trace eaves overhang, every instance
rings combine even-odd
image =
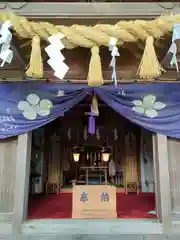
[[[13,11],[16,15],[21,15],[30,19],[77,19],[86,18],[93,19],[91,18],[100,19],[109,19],[113,18],[120,19],[151,19],[159,16],[163,14],[180,13],[180,4],[171,2],[165,3],[163,2],[145,3],[99,3],[95,2],[91,3],[74,2],[68,3],[59,3],[51,2],[47,3],[37,2],[21,2],[9,3],[0,3],[0,12],[4,12]]]

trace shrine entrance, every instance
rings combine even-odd
[[[31,162],[29,205],[29,219],[58,218],[99,218],[131,218],[157,218],[155,208],[155,198],[153,164],[152,133],[143,129],[127,120],[115,112],[104,103],[99,100],[99,116],[95,117],[95,130],[93,134],[89,134],[89,112],[90,98],[87,98],[61,117],[41,128],[33,131]],[[109,203],[105,208],[110,210],[105,211],[101,204],[103,202]],[[92,205],[85,209],[81,206],[88,206],[87,203]],[[75,213],[74,209],[80,211]],[[95,214],[99,211],[99,215]]]

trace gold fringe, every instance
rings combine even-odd
[[[103,84],[103,80],[102,71],[101,61],[99,53],[99,47],[97,46],[93,46],[91,49],[91,57],[89,65],[88,80],[88,85],[91,86],[99,86]]]
[[[97,97],[94,95],[92,99],[92,109],[93,113],[97,116],[99,116],[98,102]]]
[[[153,80],[153,78],[160,76],[163,71],[165,71],[160,64],[157,58],[157,56],[155,52],[154,45],[154,40],[152,36],[148,36],[146,40],[146,44],[142,58],[138,69],[137,74],[141,79],[152,80]]]
[[[33,37],[32,42],[32,48],[31,53],[29,66],[26,72],[26,76],[31,78],[35,78],[42,79],[43,77],[43,62],[41,53],[40,38],[40,37],[36,35],[36,36]]]

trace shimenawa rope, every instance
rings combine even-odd
[[[47,37],[53,34],[60,32],[65,36],[63,43],[68,50],[79,46],[89,48],[91,48],[91,57],[88,76],[89,85],[99,85],[103,84],[103,81],[101,65],[101,60],[99,54],[99,46],[108,46],[110,38],[114,37],[118,39],[117,45],[121,46],[124,42],[134,42],[145,41],[146,43],[144,53],[137,73],[141,79],[152,79],[160,75],[164,71],[158,62],[153,43],[153,39],[160,39],[171,32],[174,24],[180,23],[180,14],[175,15],[161,16],[155,20],[143,21],[145,20],[125,21],[119,21],[116,25],[98,24],[94,26],[74,25],[70,26],[56,25],[46,22],[39,22],[29,21],[24,17],[16,15],[12,13],[0,13],[0,21],[10,20],[13,27],[13,29],[20,38],[32,39],[32,52],[29,67],[26,73],[28,77],[32,77],[43,78],[43,69],[40,44],[40,39],[47,40]]]

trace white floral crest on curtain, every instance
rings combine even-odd
[[[26,99],[26,101],[19,101],[18,105],[18,109],[24,112],[22,113],[25,118],[29,120],[34,120],[36,119],[38,115],[42,117],[47,116],[50,114],[50,111],[53,106],[52,102],[50,100],[46,99],[44,99],[40,100],[39,96],[35,94],[29,94]]]
[[[152,95],[148,95],[144,97],[142,101],[140,100],[135,100],[131,102],[135,105],[132,109],[134,111],[140,114],[143,114],[150,118],[153,118],[158,116],[158,111],[159,111],[166,107],[166,104],[162,102],[156,102],[156,96]]]
[[[58,90],[57,95],[59,97],[63,97],[65,94],[63,90]]]

